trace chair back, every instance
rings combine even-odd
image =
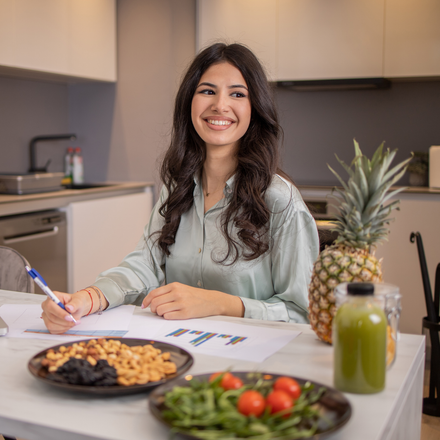
[[[29,293],[34,293],[34,284],[27,272],[25,266],[30,264],[20,253],[13,249],[5,246],[0,246],[0,289]]]

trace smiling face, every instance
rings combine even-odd
[[[226,62],[211,65],[201,77],[192,100],[191,117],[195,129],[206,145],[207,150],[222,147],[228,147],[234,150],[238,147],[238,141],[246,132],[249,126],[251,117],[251,105],[247,85],[240,71],[232,65]]]

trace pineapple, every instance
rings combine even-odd
[[[347,184],[329,165],[330,169],[342,184],[343,190],[335,188],[340,197],[333,196],[338,202],[339,214],[334,222],[335,228],[339,235],[333,244],[322,251],[315,263],[309,290],[309,318],[312,328],[322,341],[332,344],[332,320],[336,312],[334,289],[338,284],[345,282],[382,282],[381,262],[374,255],[375,246],[382,240],[387,238],[388,230],[387,226],[392,219],[387,218],[393,209],[398,209],[399,200],[393,201],[384,207],[384,203],[404,188],[398,189],[388,192],[391,186],[402,177],[411,158],[400,163],[390,170],[388,170],[397,151],[383,150],[383,142],[378,148],[370,161],[360,150],[358,143],[354,140],[355,156],[350,167],[335,156],[348,173],[350,177]]]

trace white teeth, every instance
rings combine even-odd
[[[211,120],[207,119],[208,123],[215,125],[231,125],[232,122],[231,121],[221,120]]]

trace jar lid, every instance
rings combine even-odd
[[[356,282],[354,283],[348,283],[347,286],[347,294],[352,295],[360,296],[373,295],[374,293],[374,286],[372,283]]]
[[[374,289],[374,294],[376,297],[397,298],[395,299],[401,298],[399,291],[399,287],[388,283],[383,283],[355,282],[351,283],[345,282],[336,286],[335,291],[334,289],[335,296],[340,297],[345,297],[348,293],[348,284],[368,284],[373,285]]]

